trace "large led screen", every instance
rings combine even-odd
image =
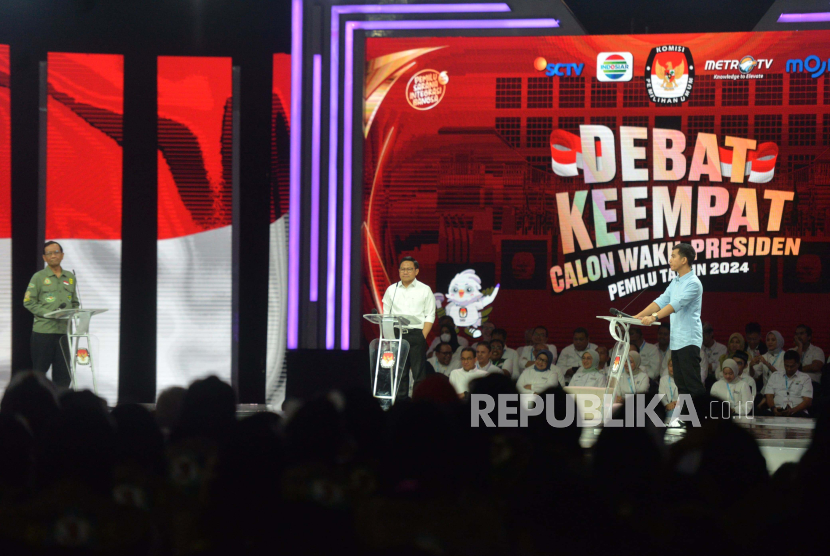
[[[157,332],[157,387],[159,391],[174,385],[185,386],[195,379],[213,374],[230,383],[231,364],[232,214],[232,69],[230,57],[158,57],[158,265]]]
[[[105,313],[93,317],[90,328],[91,340],[90,344],[98,393],[113,405],[117,402],[120,331],[121,269],[122,161],[124,67],[122,55],[63,53],[49,52],[47,57],[48,89],[47,116],[46,212],[46,239],[60,242],[65,254],[62,267],[75,273],[77,280],[76,292],[84,308],[108,309]],[[89,366],[77,365],[76,382],[78,388],[93,388],[93,376]]]
[[[397,276],[397,258],[410,254],[420,262],[420,277],[438,293],[439,314],[451,314],[463,336],[488,321],[509,331],[509,344],[523,345],[527,328],[545,324],[559,349],[570,343],[574,327],[585,325],[596,339],[610,340],[606,323],[595,318],[613,307],[639,313],[672,279],[666,261],[675,242],[690,241],[699,254],[694,268],[704,285],[703,319],[713,322],[720,342],[752,320],[783,333],[789,345],[797,323],[812,325],[817,346],[830,346],[824,299],[830,288],[830,66],[830,32],[803,32],[573,37],[366,38],[363,102],[363,313],[379,307],[384,290]]]
[[[11,171],[10,104],[10,66],[8,45],[0,45],[0,396],[9,382],[11,367],[11,304],[12,300],[11,283]]]

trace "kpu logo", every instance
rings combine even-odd
[[[534,61],[534,68],[538,71],[544,71],[548,77],[561,76],[580,76],[584,68],[584,63],[548,63],[546,59],[542,57],[537,57]]]
[[[689,98],[693,87],[695,71],[692,55],[688,47],[679,45],[664,45],[652,49],[647,59],[645,70],[645,81],[647,92],[651,101],[657,104],[681,104]]]
[[[597,55],[597,80],[602,82],[631,81],[633,77],[633,55],[629,52],[604,52]]]
[[[828,68],[828,61],[822,61],[818,56],[810,55],[803,60],[799,59],[791,59],[786,62],[785,70],[789,73],[800,73],[805,71],[811,74],[811,77],[817,78],[824,74]]]

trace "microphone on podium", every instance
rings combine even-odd
[[[610,308],[610,314],[613,316],[620,318],[635,318],[614,308]]]

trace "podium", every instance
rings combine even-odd
[[[611,336],[617,341],[609,357],[607,365],[611,366],[608,380],[603,397],[603,403],[608,399],[613,404],[615,394],[621,377],[626,367],[630,347],[629,330],[630,325],[644,326],[640,320],[632,317],[610,316],[597,316],[597,318],[609,321],[609,329]],[[634,379],[633,372],[629,369],[629,376],[633,385]],[[603,417],[610,408],[603,407]],[[649,326],[659,326],[660,322],[656,321]]]
[[[372,313],[363,315],[365,319],[374,324],[379,325],[380,335],[370,343],[370,372],[373,396],[380,400],[381,407],[385,410],[390,408],[394,404],[403,374],[410,347],[408,341],[402,339],[402,329],[409,326],[421,324],[421,320],[417,317],[409,315],[397,315]]]
[[[95,379],[94,362],[91,350],[89,332],[89,326],[92,316],[106,311],[109,309],[62,309],[45,314],[44,317],[68,321],[67,332],[68,345],[70,350],[70,355],[67,361],[71,379],[70,388],[77,389],[75,377],[78,366],[88,366],[92,376],[94,392],[97,396],[97,388]],[[86,348],[82,347],[81,340],[85,340]]]

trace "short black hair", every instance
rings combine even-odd
[[[482,345],[486,347],[488,351],[491,351],[490,342],[488,341],[482,341],[484,340],[477,342],[476,347],[477,348],[478,346],[482,346]]]
[[[451,354],[452,352],[452,347],[449,342],[444,342],[442,341],[436,346],[435,351],[436,353],[440,351],[443,346],[447,346],[451,348]]]
[[[749,359],[748,355],[745,351],[741,350],[737,350],[732,356],[733,361],[736,358],[744,360],[744,363],[747,363]]]
[[[48,241],[44,244],[43,249],[43,254],[47,253],[46,252],[46,249],[51,245],[58,245],[59,248],[62,253],[63,251],[62,247],[58,242],[54,241]]]
[[[641,328],[637,326],[632,326],[630,329],[629,334],[636,333],[641,337],[643,336],[643,332]]]
[[[503,341],[499,339],[491,339],[489,343],[491,351],[492,351],[492,347],[494,343],[497,343],[501,345],[503,349],[505,346],[505,345]]]
[[[545,330],[544,331],[547,336],[548,335],[548,331],[546,327],[541,325],[537,326],[536,325],[533,329],[533,333],[534,332],[539,329]]]
[[[678,250],[679,256],[687,258],[687,264],[691,265],[694,261],[696,257],[696,253],[693,247],[688,243],[680,243],[675,245],[672,250]]]
[[[419,264],[417,260],[410,256],[405,256],[400,260],[399,265],[399,269],[403,263],[406,262],[412,262],[416,270],[419,269]]]
[[[756,333],[761,334],[761,329],[762,331],[760,324],[756,322],[751,322],[746,325],[745,330],[745,334],[747,334]]]
[[[798,362],[800,367],[801,359],[801,358],[796,350],[789,350],[785,352],[784,356],[784,360],[793,360]]]
[[[491,333],[491,337],[494,335],[498,335],[502,336],[505,340],[508,336],[507,332],[505,329],[501,328],[495,328]]]
[[[588,330],[583,327],[579,327],[574,330],[574,335],[581,333],[585,334],[587,338],[589,335]]]
[[[796,328],[796,331],[801,328],[804,329],[807,334],[811,339],[812,337],[812,331],[811,327],[803,324],[799,324]]]
[[[472,353],[474,358],[476,357],[476,350],[469,346],[464,346],[460,352],[463,357],[463,353],[468,351]]]

